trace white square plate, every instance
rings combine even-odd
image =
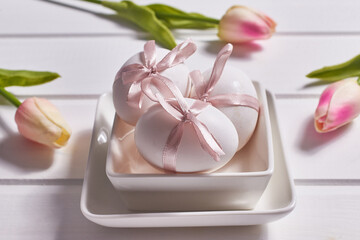
[[[88,164],[84,180],[81,198],[81,209],[85,217],[94,222],[101,225],[111,227],[177,227],[200,226],[231,226],[264,224],[278,219],[285,216],[293,210],[295,206],[295,196],[293,182],[288,172],[277,121],[274,97],[267,91],[267,97],[272,131],[274,156],[275,165],[274,172],[266,189],[254,210],[218,211],[164,212],[134,212],[130,211],[126,208],[121,196],[121,192],[116,191],[106,175],[105,170],[108,146],[115,112],[113,106],[111,93],[104,94],[100,97],[97,108]]]

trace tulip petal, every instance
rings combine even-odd
[[[331,86],[325,90],[320,99],[319,105],[316,111],[315,116],[315,127],[318,132],[328,132],[336,129],[348,123],[358,116],[360,112],[360,86],[357,84],[356,79],[348,79],[336,83]]]
[[[52,147],[59,147],[64,146],[67,142],[71,134],[70,128],[61,116],[59,112],[50,102],[45,99],[37,98],[29,98],[24,101],[19,107],[15,115],[15,120],[17,124],[19,132],[25,137],[36,142]]]
[[[315,112],[315,118],[319,118],[327,114],[328,108],[333,95],[337,89],[341,86],[341,82],[337,82],[330,85],[325,89],[321,95],[317,108]]]
[[[274,33],[275,31],[275,27],[276,29],[277,24],[273,19],[268,16],[264,14],[263,13],[263,17],[265,21],[270,29],[271,33]]]
[[[220,21],[219,25],[219,29],[218,36],[223,40],[234,43],[239,43],[253,40],[262,39],[266,39],[270,38],[275,31],[276,23],[269,17],[262,13],[247,7],[241,6],[233,6],[227,11]]]
[[[70,137],[71,133],[71,129],[60,113],[55,106],[45,99],[40,98],[36,98],[35,101],[36,104],[39,109],[47,118],[50,121],[59,128],[61,129],[61,134],[59,138],[53,143],[56,145],[58,145],[58,147],[64,146],[67,142]]]

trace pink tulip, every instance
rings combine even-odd
[[[264,14],[257,11],[244,6],[233,6],[227,11],[220,21],[219,26],[219,30],[218,34],[219,38],[227,42],[234,43],[238,43],[250,41],[260,39],[266,39],[270,38],[275,31],[276,23],[269,17]]]
[[[18,108],[15,115],[15,120],[17,124],[19,132],[25,137],[31,140],[54,148],[58,148],[64,146],[67,142],[70,137],[71,133],[70,128],[54,105],[52,105],[47,99],[33,97],[25,100]]]
[[[322,94],[319,101],[315,114],[315,127],[318,132],[322,133],[331,131],[336,129],[348,123],[358,116],[360,112],[360,87],[357,82],[356,79],[352,78],[333,83],[326,88]]]

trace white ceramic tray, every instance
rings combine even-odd
[[[122,193],[123,200],[128,209],[139,211],[183,211],[238,210],[253,209],[256,205],[265,190],[274,170],[274,157],[270,119],[265,89],[257,82],[254,83],[260,105],[260,111],[256,128],[249,142],[224,166],[210,173],[174,174],[169,174],[156,168],[144,159],[137,150],[134,138],[134,128],[115,116],[109,144],[109,150],[107,154],[106,173],[114,187]]]
[[[221,211],[202,211],[180,212],[133,212],[126,209],[119,192],[115,190],[106,175],[105,169],[108,146],[113,121],[115,112],[113,107],[111,94],[105,94],[101,96],[98,103],[89,156],[88,164],[84,180],[81,198],[81,210],[85,217],[94,222],[101,225],[111,227],[178,227],[201,226],[234,226],[264,224],[281,218],[285,216],[293,210],[295,206],[295,195],[293,182],[288,172],[277,121],[274,97],[267,91],[267,98],[269,106],[270,117],[272,129],[275,165],[274,172],[266,189],[255,209],[251,210]]]

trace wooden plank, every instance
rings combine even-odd
[[[352,123],[336,131],[324,134],[320,134],[315,131],[313,115],[318,103],[318,98],[307,98],[303,99],[293,98],[286,98],[282,99],[277,99],[278,110],[279,114],[279,124],[283,137],[285,150],[290,168],[295,179],[359,179],[360,161],[359,163],[360,150],[357,139],[360,128],[360,118],[355,119]]]
[[[313,115],[319,98],[281,98],[276,101],[278,108],[280,127],[284,142],[284,147],[293,177],[298,180],[355,180],[359,178],[360,163],[357,159],[360,154],[356,139],[360,130],[360,119],[356,119],[353,123],[335,132],[324,134],[316,133],[313,126]],[[53,103],[58,107],[72,127],[74,132],[68,146],[53,152],[29,142],[17,134],[16,126],[13,117],[16,110],[11,106],[1,106],[0,111],[0,179],[27,179],[82,178],[88,157],[90,138],[94,120],[96,99],[53,98]]]
[[[32,35],[41,34],[73,34],[96,33],[120,33],[122,28],[125,34],[133,31],[118,24],[111,20],[112,18],[113,11],[101,7],[94,4],[84,2],[68,0],[62,1],[48,1],[44,0],[40,1],[13,0],[15,1],[3,2],[2,1],[0,23],[1,35],[24,34]]]
[[[16,125],[14,120],[15,108],[8,105],[4,105],[0,107],[0,179],[47,179],[70,178],[83,178],[85,168],[88,156],[97,99],[93,98],[82,99],[80,98],[54,99],[49,98],[52,103],[57,107],[71,127],[73,132],[67,146],[63,148],[54,150],[29,141],[18,134]]]
[[[0,58],[0,64],[1,68],[18,69],[51,70],[59,73],[63,77],[48,84],[29,88],[11,88],[14,93],[23,95],[34,94],[64,95],[69,94],[87,95],[92,94],[98,95],[102,93],[111,91],[114,77],[117,71],[128,58],[143,49],[144,40],[131,37],[112,36],[114,37],[97,37],[91,38],[87,37],[71,38],[64,37],[48,38],[0,38],[0,51],[3,57]],[[231,58],[228,64],[238,67],[244,71],[253,79],[263,83],[266,88],[277,94],[319,94],[325,86],[306,87],[306,85],[315,81],[304,76],[311,71],[329,65],[340,63],[349,59],[360,52],[360,36],[277,36],[272,39],[262,43],[236,46]],[[186,62],[191,70],[198,69],[203,71],[211,67],[218,52],[224,44],[219,42],[213,42],[197,40],[198,51]]]
[[[123,22],[119,24],[113,16],[113,12],[102,7],[89,3],[72,0],[48,0],[37,1],[17,0],[3,2],[0,8],[2,14],[0,16],[0,35],[9,35],[18,34],[22,35],[51,34],[72,34],[76,35],[87,34],[136,34],[137,27]],[[193,11],[202,13],[215,18],[220,18],[230,6],[241,4],[263,11],[276,20],[279,24],[277,29],[279,33],[322,33],[326,33],[339,32],[343,33],[360,32],[360,26],[357,24],[360,20],[358,12],[360,5],[359,1],[353,0],[347,0],[346,2],[336,1],[316,0],[318,1],[306,0],[297,2],[282,0],[268,1],[264,0],[258,1],[245,0],[240,3],[236,0],[218,1],[213,1],[204,6],[204,2],[187,0],[180,1],[172,0],[161,0],[152,2],[161,3],[166,3],[173,6],[178,7],[186,11]],[[149,4],[147,0],[135,1],[140,4]]]
[[[12,239],[38,239],[98,239],[102,238],[111,239],[163,239],[265,239],[273,240],[278,239],[298,240],[309,239],[337,239],[348,240],[359,239],[360,235],[358,228],[360,221],[360,210],[358,202],[360,201],[360,186],[350,187],[346,186],[306,187],[302,186],[296,188],[298,195],[297,207],[290,215],[276,222],[266,225],[243,227],[179,228],[120,229],[101,227],[89,221],[82,216],[79,205],[81,185],[67,186],[14,186],[0,186],[0,223],[0,238]]]
[[[74,131],[68,146],[53,152],[36,144],[34,145],[17,134],[16,126],[13,117],[16,110],[11,106],[1,106],[0,111],[0,173],[1,179],[27,179],[82,178],[88,156],[90,139],[94,119],[96,99],[84,99],[63,98],[59,99],[51,99],[64,115]],[[359,179],[360,163],[357,159],[360,154],[356,139],[360,126],[360,119],[356,119],[353,123],[332,133],[322,134],[316,133],[313,126],[313,115],[319,98],[283,98],[277,99],[280,127],[284,140],[284,147],[293,176],[296,180],[327,179],[347,180]]]
[[[296,189],[298,199],[296,209],[288,216],[278,221],[268,225],[268,239],[285,239],[289,240],[306,239],[322,239],[331,240],[340,239],[344,240],[359,239],[360,235],[358,228],[360,221],[360,209],[358,202],[360,195],[360,190],[359,186],[313,186],[309,187],[299,186]]]

